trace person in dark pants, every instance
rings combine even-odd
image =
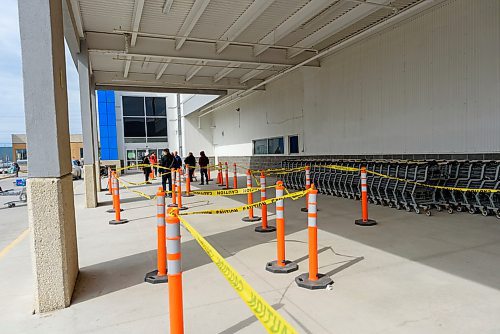
[[[190,153],[189,151],[188,157],[185,158],[184,163],[187,165],[189,165],[189,169],[188,173],[190,181],[192,182],[193,180],[193,176],[195,169],[196,163],[196,159],[191,151]]]
[[[208,176],[207,167],[209,164],[209,160],[204,151],[201,151],[200,153],[199,164],[200,168],[201,180],[200,185],[204,185],[204,178],[205,176],[207,186],[209,184],[209,180]]]
[[[14,170],[15,175],[16,173],[16,179],[19,175],[20,167],[17,163],[18,162],[14,162],[13,164]]]
[[[164,149],[162,152],[162,156],[159,163],[161,167],[164,167],[161,172],[162,174],[162,186],[164,191],[166,191],[166,184],[168,180],[169,187],[169,191],[172,191],[172,181],[171,168],[173,168],[173,157],[170,152],[169,149]],[[171,194],[168,194],[167,197],[171,197]]]
[[[145,179],[146,183],[150,183],[149,178],[151,172],[151,168],[149,159],[147,155],[146,155],[143,160],[142,163],[144,165],[143,168],[143,172],[145,175]]]
[[[182,167],[182,158],[178,155],[177,151],[174,151],[173,156],[174,162],[173,164],[173,168],[177,170],[178,169]]]

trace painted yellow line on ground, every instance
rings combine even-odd
[[[2,250],[0,252],[0,259],[2,259],[5,255],[9,253],[9,251],[13,248],[25,238],[29,233],[29,229],[26,229],[13,241]]]

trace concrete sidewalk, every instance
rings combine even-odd
[[[276,259],[275,235],[254,233],[255,224],[243,223],[241,219],[246,213],[211,216],[186,216],[187,220],[216,248],[243,277],[301,333],[500,333],[500,293],[500,225],[496,218],[442,213],[430,218],[383,207],[370,207],[370,215],[381,223],[374,227],[360,227],[353,224],[360,213],[360,204],[356,201],[323,196],[318,197],[319,252],[320,272],[330,275],[334,281],[333,290],[310,291],[295,286],[294,277],[307,271],[307,229],[306,214],[299,211],[306,200],[284,202],[287,231],[287,259],[299,262],[299,271],[285,275],[272,274],[264,270],[267,261]],[[117,226],[108,225],[114,214],[106,213],[112,197],[99,193],[101,205],[95,209],[84,209],[83,183],[75,183],[80,273],[71,308],[43,315],[32,315],[32,278],[28,239],[25,239],[0,260],[0,320],[2,333],[168,333],[168,285],[152,285],[143,282],[145,273],[156,268],[156,223],[154,202],[122,190],[122,217],[129,219],[130,223]],[[185,333],[265,333],[264,329],[191,236],[183,228],[182,237]],[[244,196],[214,197],[197,196],[183,199],[190,210],[236,207],[247,200]],[[154,195],[159,184],[156,180],[152,186],[133,188]],[[270,206],[270,224],[274,225],[274,206]],[[141,175],[127,175],[125,179],[138,181]],[[274,190],[270,189],[267,197],[274,197]]]

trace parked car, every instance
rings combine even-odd
[[[81,179],[83,174],[82,169],[78,160],[72,160],[72,171],[73,179]]]
[[[10,162],[6,162],[4,163],[0,163],[0,174],[7,174],[12,172],[12,163]]]

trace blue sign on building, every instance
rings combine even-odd
[[[97,91],[98,97],[99,131],[100,135],[100,148],[101,160],[118,160],[117,132],[116,129],[115,100],[115,95],[114,91],[108,90],[107,91],[99,90]]]

